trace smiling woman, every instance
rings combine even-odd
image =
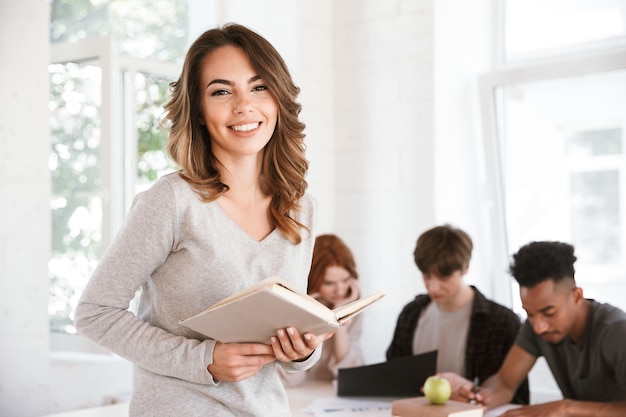
[[[197,313],[214,303],[274,274],[283,277],[301,292],[307,286],[304,279],[310,267],[316,221],[315,200],[305,192],[308,163],[304,156],[304,126],[299,120],[300,105],[296,101],[298,92],[280,55],[268,41],[242,25],[230,24],[204,32],[189,48],[179,79],[173,83],[165,118],[171,127],[167,150],[182,169],[162,176],[149,189],[137,195],[124,225],[95,270],[77,306],[75,324],[80,333],[136,365],[130,409],[130,416],[205,416],[208,409],[213,416],[262,415],[271,409],[274,416],[290,415],[287,397],[277,374],[279,368],[294,372],[307,370],[319,359],[321,343],[335,332],[319,336],[291,327],[278,329],[268,345],[260,343],[224,343],[202,336],[181,325],[180,319]],[[128,306],[138,289],[141,295],[137,314],[128,311]]]
[[[210,53],[205,57],[201,81],[201,85],[206,87],[200,99],[202,125],[206,126],[211,139],[213,153],[217,161],[226,165],[237,161],[227,161],[231,158],[238,160],[251,156],[262,156],[260,152],[267,144],[275,129],[278,111],[277,102],[248,60],[246,53],[240,48],[225,46]]]

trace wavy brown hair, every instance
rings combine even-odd
[[[316,236],[311,267],[308,279],[308,293],[314,293],[320,291],[327,268],[331,266],[338,266],[347,270],[353,278],[358,279],[358,275],[355,260],[352,252],[342,239],[335,235],[329,234]]]
[[[305,177],[309,165],[305,157],[304,132],[305,125],[298,119],[302,107],[296,100],[300,90],[294,83],[284,61],[276,49],[264,38],[246,27],[231,23],[205,32],[193,43],[187,53],[179,79],[171,84],[171,98],[165,106],[165,122],[169,125],[170,133],[167,149],[170,155],[182,168],[181,175],[206,202],[214,201],[230,188],[223,180],[218,169],[219,162],[212,152],[210,136],[206,126],[201,125],[201,71],[203,58],[212,51],[225,46],[235,46],[243,50],[277,102],[278,110],[276,128],[264,150],[261,173],[261,183],[264,191],[271,196],[270,215],[275,226],[291,241],[296,244],[301,242],[301,231],[309,229],[297,220],[296,216],[300,208],[299,201],[308,187]]]

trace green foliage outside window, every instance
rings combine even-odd
[[[50,64],[51,155],[50,160],[52,183],[51,211],[52,217],[52,257],[49,264],[50,284],[49,315],[52,331],[75,333],[73,322],[73,311],[81,291],[96,265],[102,250],[102,215],[104,200],[101,190],[103,169],[100,165],[100,71],[94,63],[70,63]],[[50,41],[54,43],[73,42],[101,36],[111,36],[118,44],[122,54],[135,58],[176,62],[183,58],[187,41],[187,1],[172,0],[51,0]],[[137,73],[134,81],[137,88],[134,92],[137,105],[135,114],[137,149],[137,184],[144,187],[166,172],[177,168],[166,155],[167,131],[160,126],[163,105],[168,97],[170,80],[154,75]]]

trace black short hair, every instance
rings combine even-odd
[[[571,244],[555,241],[535,241],[522,246],[517,253],[513,255],[513,260],[509,266],[510,272],[520,286],[530,288],[551,278],[555,283],[567,278],[574,279],[574,263],[577,259],[574,253],[574,248]]]

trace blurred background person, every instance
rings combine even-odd
[[[360,298],[361,294],[355,260],[351,250],[342,239],[333,234],[324,234],[317,237],[315,241],[311,268],[308,278],[308,294],[332,309],[348,303]],[[280,369],[280,374],[286,386],[293,386],[301,384],[304,380],[309,379],[331,381],[337,378],[338,369],[359,366],[364,363],[362,352],[359,345],[359,341],[362,331],[362,315],[357,315],[346,325],[338,329],[334,335],[323,343],[322,355],[319,361],[311,368],[304,372],[289,373]]]
[[[472,381],[477,377],[481,382],[497,371],[514,342],[521,325],[519,317],[511,310],[488,299],[476,288],[463,281],[468,271],[473,248],[471,237],[461,229],[446,224],[429,229],[418,237],[414,253],[414,260],[422,275],[428,294],[420,294],[403,308],[398,318],[392,341],[386,353],[387,360],[438,350],[437,373],[454,372]],[[529,404],[529,390],[527,378],[518,387],[512,402],[522,404]]]

